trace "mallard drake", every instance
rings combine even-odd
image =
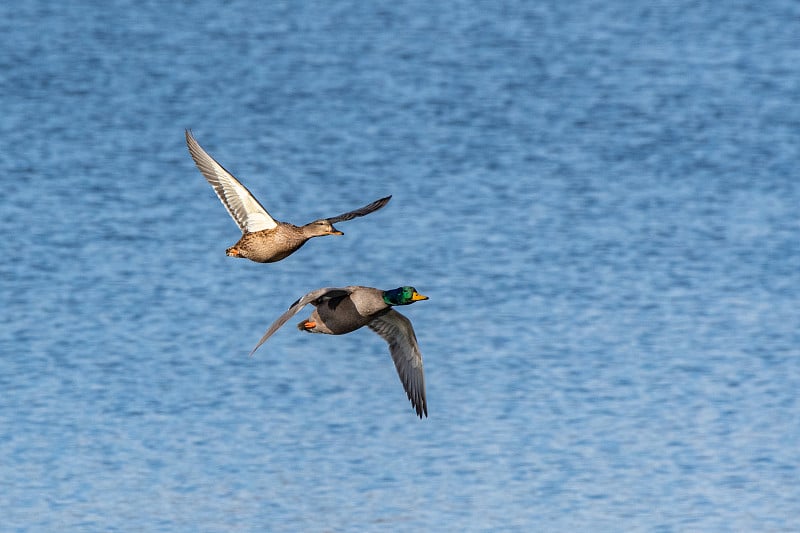
[[[277,262],[287,257],[304,245],[310,238],[328,235],[344,235],[333,224],[369,214],[385,206],[392,197],[387,196],[360,208],[334,217],[315,220],[303,226],[296,226],[292,224],[275,220],[246,188],[229,172],[203,149],[194,138],[190,130],[185,131],[188,149],[197,167],[211,185],[224,206],[244,234],[237,243],[225,251],[228,256],[246,258],[256,262],[265,263]]]
[[[270,327],[252,351],[251,355],[272,335],[293,316],[309,303],[316,307],[309,318],[298,324],[298,329],[305,332],[337,335],[346,334],[366,325],[388,342],[391,355],[406,393],[419,417],[428,416],[426,400],[422,358],[411,322],[405,316],[391,308],[400,305],[406,305],[429,298],[418,293],[414,287],[406,286],[386,291],[375,288],[360,286],[349,286],[341,288],[322,288],[309,292],[293,303]]]

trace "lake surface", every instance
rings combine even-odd
[[[11,531],[800,531],[800,108],[800,3],[788,1],[722,3],[670,2],[234,2],[11,2],[0,6],[0,167],[2,171],[0,289],[0,530]],[[340,337],[300,334],[290,322],[249,359],[247,354],[275,317],[311,288],[352,284],[389,288],[412,284],[431,299],[402,309],[415,326],[425,363],[430,418],[418,420],[406,398],[382,339],[366,329]],[[392,193],[385,209],[339,226],[346,236],[316,239],[281,263],[263,265],[224,256],[240,233],[193,164],[184,145],[184,128],[242,181],[276,218],[298,223],[335,215]]]

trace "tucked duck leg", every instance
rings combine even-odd
[[[297,325],[298,329],[302,331],[314,332],[313,330],[317,324],[313,319],[310,318],[301,322]]]

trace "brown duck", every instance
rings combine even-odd
[[[387,196],[360,208],[331,218],[319,219],[302,226],[296,226],[292,224],[275,220],[241,183],[198,144],[190,131],[186,130],[186,139],[189,151],[197,167],[210,184],[229,213],[243,233],[239,241],[225,251],[228,256],[246,258],[256,262],[265,263],[277,262],[289,256],[305,244],[310,238],[328,235],[344,235],[333,224],[369,214],[385,206],[392,197]]]
[[[400,305],[406,305],[429,298],[418,293],[414,287],[406,286],[384,291],[376,288],[360,286],[348,286],[340,288],[322,288],[309,292],[291,305],[269,328],[252,351],[251,355],[268,339],[292,317],[308,304],[312,304],[315,308],[310,317],[298,324],[298,329],[305,332],[339,335],[367,326],[383,338],[389,345],[389,350],[405,391],[417,414],[421,418],[428,415],[422,357],[410,319],[391,308]]]

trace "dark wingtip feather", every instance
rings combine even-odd
[[[367,215],[376,211],[384,207],[388,203],[392,196],[390,195],[380,199],[352,211],[333,217],[326,219],[332,224],[349,220]]]
[[[412,404],[412,406],[420,419],[423,419],[423,413],[425,417],[428,417],[427,403],[425,397],[419,398],[413,398],[411,393],[407,392],[408,398]]]

